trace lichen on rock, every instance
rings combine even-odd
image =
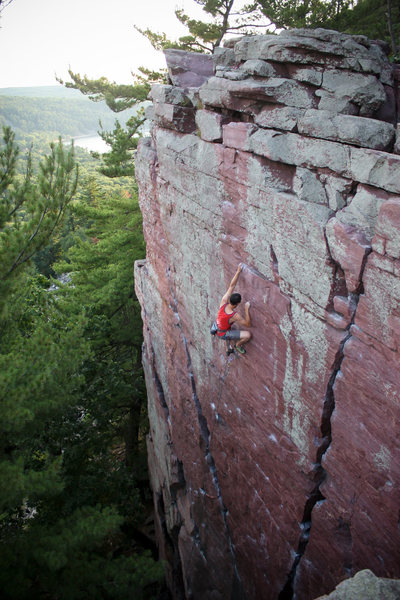
[[[400,161],[398,150],[398,76],[379,46],[368,38],[319,29],[284,31],[280,35],[246,36],[217,51],[213,58],[168,50],[167,59],[172,85],[153,87],[152,136],[139,142],[136,165],[147,250],[146,260],[135,265],[135,281],[144,323],[144,363],[149,406],[149,465],[155,505],[156,529],[161,556],[167,561],[167,582],[175,599],[212,600],[308,600],[332,592],[340,582],[366,568],[383,578],[400,578],[400,536],[398,521],[400,447],[398,441],[400,374]],[[208,334],[220,300],[239,262],[244,264],[237,289],[251,305],[253,328],[246,356],[225,355],[225,345]]]

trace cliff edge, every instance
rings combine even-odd
[[[389,63],[380,45],[365,38],[321,30],[289,30],[280,35],[246,36],[217,51],[212,58],[174,50],[166,51],[171,84],[153,86],[150,116],[153,120],[151,137],[140,141],[136,164],[147,249],[146,260],[135,264],[136,292],[141,304],[144,327],[144,360],[150,417],[149,460],[161,556],[168,562],[167,577],[174,599],[213,600],[308,600],[332,592],[340,582],[365,568],[384,578],[400,578],[399,484],[400,480],[399,403],[400,375],[400,208],[399,71]],[[226,356],[225,344],[208,333],[220,300],[240,261],[244,266],[237,289],[252,305],[253,335],[245,356]]]

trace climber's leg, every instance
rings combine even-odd
[[[235,342],[239,340],[240,338],[240,331],[236,329],[231,329],[225,333],[224,338],[222,338],[226,340],[227,348],[227,355],[230,355],[234,350],[235,346]]]
[[[245,330],[239,332],[240,334],[238,341],[236,343],[236,347],[237,349],[241,347],[244,344],[250,341],[251,337],[251,333],[249,331]]]

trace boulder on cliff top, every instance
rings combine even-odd
[[[164,55],[166,59],[169,75],[173,85],[184,87],[200,87],[207,79],[213,75],[214,69],[212,56],[194,52],[189,52],[171,48],[164,50]]]
[[[317,106],[317,100],[306,86],[297,81],[285,78],[268,78],[261,80],[250,78],[240,81],[233,81],[217,77],[212,77],[200,89],[200,98],[205,105],[217,107],[224,107],[233,110],[239,109],[241,103],[240,99],[245,98],[251,99],[253,102],[258,101],[266,103],[276,103],[303,108],[312,108]]]
[[[386,150],[391,147],[395,134],[395,130],[392,124],[364,117],[348,115],[340,115],[328,111],[311,109],[306,111],[304,115],[299,118],[298,123],[298,131],[308,136],[339,141],[348,144],[381,150]]]
[[[349,69],[354,71],[377,74],[384,83],[392,84],[391,69],[387,58],[381,47],[363,36],[355,36],[325,29],[293,29],[283,31],[278,35],[257,35],[245,36],[235,44],[235,53],[238,61],[243,61],[251,59],[264,59],[282,62],[304,64],[321,64],[329,68]]]
[[[319,597],[317,600],[375,600],[379,599],[384,600],[397,600],[400,596],[400,580],[396,580],[376,577],[372,571],[367,569],[358,572],[353,578],[341,582],[331,594]]]

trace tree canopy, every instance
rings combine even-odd
[[[73,147],[66,151],[61,144],[54,144],[35,170],[29,156],[23,169],[18,168],[19,154],[12,131],[6,127],[0,149],[0,238],[1,264],[0,411],[0,586],[4,600],[85,599],[149,599],[156,595],[164,569],[136,539],[152,503],[147,485],[145,458],[145,434],[147,430],[144,381],[141,366],[141,332],[140,311],[134,295],[132,264],[145,253],[141,222],[134,184],[127,190],[117,185],[110,195],[95,178],[85,175],[79,185]],[[38,271],[36,266],[56,259],[58,254],[50,249],[56,244],[60,246],[63,260],[56,269],[68,275],[50,286],[51,282]]]

